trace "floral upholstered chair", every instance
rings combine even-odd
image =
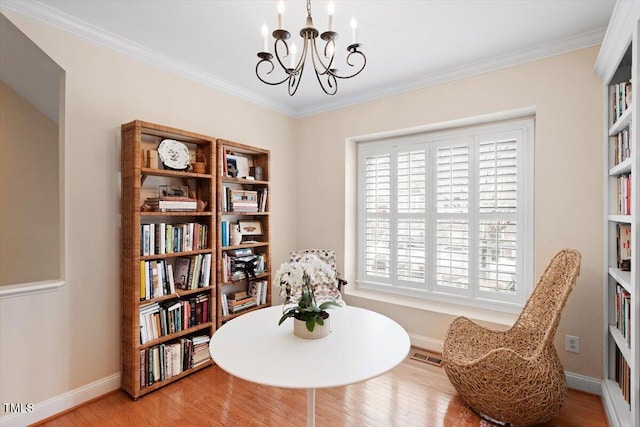
[[[315,266],[314,271],[310,278],[316,299],[319,304],[325,301],[334,301],[342,306],[346,305],[342,297],[341,290],[347,283],[336,270],[335,252],[331,250],[310,249],[306,250],[295,251],[290,253],[290,262],[294,263],[299,262],[310,263]],[[292,302],[296,302],[301,292],[301,288],[293,286],[286,297]]]

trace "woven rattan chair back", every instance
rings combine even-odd
[[[577,250],[565,249],[556,254],[549,263],[512,328],[513,332],[527,336],[529,348],[541,351],[542,345],[553,341],[559,322],[562,311],[571,292],[575,285],[581,262],[581,255]]]
[[[503,331],[486,328],[464,317],[458,317],[450,325],[445,338],[443,353],[444,366],[449,379],[464,402],[486,418],[516,425],[529,426],[545,422],[555,417],[566,399],[567,389],[564,372],[553,343],[561,313],[574,286],[580,269],[581,255],[577,250],[565,249],[554,256],[545,270],[513,326]]]

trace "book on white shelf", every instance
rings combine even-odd
[[[617,230],[617,246],[618,264],[618,268],[623,271],[631,271],[631,262],[632,258],[631,249],[631,224],[617,224],[616,228]]]

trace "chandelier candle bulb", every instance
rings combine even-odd
[[[278,4],[278,29],[283,29],[283,16],[285,8],[284,1],[280,0]]]
[[[333,2],[329,2],[328,7],[328,31],[332,31],[332,27],[333,15],[335,11],[335,6]]]
[[[357,43],[357,22],[355,18],[356,17],[352,17],[350,21],[350,25],[352,30],[352,43],[355,44]]]
[[[266,24],[267,23],[264,23],[261,29],[262,34],[263,38],[264,44],[263,52],[268,52],[268,28]]]
[[[296,56],[297,50],[295,43],[292,43],[290,52],[291,54],[291,68],[294,69],[295,69]]]

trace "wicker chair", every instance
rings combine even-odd
[[[549,264],[513,326],[505,331],[489,330],[464,317],[457,317],[449,327],[445,338],[443,354],[444,367],[451,382],[465,403],[485,418],[503,423],[528,426],[545,422],[555,417],[564,403],[568,391],[563,369],[553,344],[554,337],[562,310],[579,274],[581,255],[577,250],[565,249],[556,254]]]

